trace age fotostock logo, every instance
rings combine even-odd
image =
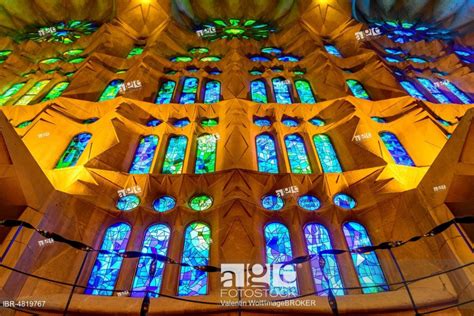
[[[297,280],[295,265],[289,264],[221,264],[221,296],[240,297],[263,297],[268,296],[272,297],[291,296],[297,296],[298,292],[296,278]]]

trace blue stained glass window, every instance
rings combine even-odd
[[[88,133],[82,133],[73,137],[73,138],[59,160],[55,168],[57,169],[75,166],[80,157],[85,149],[88,143],[92,137],[92,134]]]
[[[112,295],[119,272],[122,264],[123,258],[115,254],[109,254],[99,253],[96,260],[85,291],[85,294],[99,295]],[[111,226],[107,229],[100,249],[103,250],[122,253],[126,250],[131,230],[130,224],[122,223],[118,223]],[[97,291],[95,288],[102,289]]]
[[[309,122],[314,125],[320,127],[325,125],[325,121],[319,118],[316,117],[311,119],[310,118]]]
[[[393,63],[397,63],[403,61],[403,60],[397,57],[385,56],[387,57],[384,57],[387,62]]]
[[[280,223],[270,223],[265,226],[264,230],[266,250],[266,262],[269,264],[276,264],[286,262],[293,259],[290,236],[289,232],[286,226]],[[271,269],[270,280],[270,293],[277,295],[290,296],[298,294],[298,288],[296,280],[296,264],[290,264],[288,265],[283,265],[280,271],[274,271],[277,269]],[[280,279],[283,272],[286,274],[284,278]],[[293,282],[287,282],[293,280]]]
[[[205,104],[215,103],[219,102],[220,98],[221,85],[219,81],[214,80],[212,81],[208,81],[205,86],[204,101]]]
[[[267,57],[259,55],[253,55],[249,57],[250,60],[254,62],[267,62],[272,61]]]
[[[292,134],[285,137],[285,142],[288,158],[290,164],[291,172],[299,174],[310,174],[312,171],[306,149],[304,143],[303,138],[296,134]]]
[[[117,96],[124,81],[120,79],[116,79],[112,81],[111,81],[104,90],[100,98],[99,97],[99,102],[108,100],[113,99]]]
[[[471,99],[463,92],[455,86],[455,85],[448,81],[445,82],[445,87],[458,98],[461,102],[465,104],[469,104],[473,103]]]
[[[158,293],[160,292],[165,264],[165,263],[156,259],[156,269],[154,275],[150,277],[150,271],[153,261],[151,257],[144,256],[139,259],[135,276],[133,283],[131,295],[133,297],[144,297],[146,291],[149,291],[149,297],[158,297]],[[164,224],[157,224],[148,228],[144,237],[143,246],[141,250],[142,253],[152,254],[166,256],[170,238],[170,229]]]
[[[167,104],[172,102],[173,95],[175,90],[176,84],[174,81],[168,80],[169,81],[164,81],[161,85],[160,89],[157,95],[155,102],[157,104]]]
[[[285,126],[292,127],[297,127],[299,124],[297,120],[292,118],[284,118],[283,120],[282,118],[282,122]]]
[[[339,207],[345,209],[352,209],[356,206],[356,202],[355,199],[348,195],[344,193],[339,193],[335,195],[333,199],[334,204]]]
[[[174,198],[170,196],[162,196],[158,198],[153,202],[153,209],[159,212],[165,212],[170,210],[174,208],[176,204],[176,202]]]
[[[138,196],[134,194],[130,194],[119,198],[116,204],[116,208],[119,210],[125,211],[129,211],[139,206],[140,202],[141,202]]]
[[[163,165],[162,173],[167,174],[181,174],[182,172],[185,156],[187,144],[187,136],[174,136],[170,138]]]
[[[343,57],[338,49],[333,45],[329,44],[325,44],[324,46],[326,51],[330,54],[335,56],[341,58]]]
[[[199,80],[197,78],[191,77],[187,77],[189,78],[185,78],[180,99],[180,103],[183,104],[191,104],[195,103],[196,99],[196,95],[198,87]]]
[[[299,57],[291,55],[285,55],[278,57],[278,60],[284,62],[297,62],[301,59]]]
[[[403,55],[404,53],[401,49],[395,48],[385,48],[385,51],[390,54],[399,55]]]
[[[185,238],[182,258],[181,262],[194,266],[208,265],[211,239],[211,233],[210,229],[205,223],[195,222],[189,225],[186,229],[184,237]],[[181,267],[178,291],[178,296],[194,296],[207,294],[207,289],[208,273],[189,266],[183,266]]]
[[[148,121],[146,125],[146,126],[151,127],[155,127],[162,123],[163,122],[157,119],[152,119]]]
[[[351,255],[361,286],[366,287],[362,289],[363,293],[375,293],[389,290],[381,267],[375,252],[370,252],[368,253],[351,253]],[[361,224],[354,222],[348,222],[344,224],[343,229],[346,241],[350,250],[360,247],[368,246],[372,246],[372,244],[365,228]]]
[[[267,92],[266,88],[265,83],[264,81],[259,79],[260,80],[255,80],[251,82],[251,97],[252,101],[260,103],[268,103]]]
[[[328,296],[328,288],[330,288],[335,296],[345,295],[343,287],[344,287],[337,263],[336,256],[332,254],[324,254],[320,256],[324,259],[325,264],[324,267],[324,276],[319,265],[319,258],[316,258],[310,261],[316,291],[320,292],[317,294],[323,296]],[[316,255],[325,250],[329,250],[333,249],[328,231],[323,225],[314,223],[305,225],[304,231],[307,249],[309,255]],[[324,277],[325,274],[327,278],[327,282]]]
[[[428,62],[424,59],[417,57],[409,57],[407,58],[406,59],[406,60],[411,61],[417,63],[424,63]]]
[[[409,95],[415,98],[422,100],[427,101],[427,100],[424,96],[411,82],[405,80],[401,80],[403,81],[400,81],[401,86],[409,93]]]
[[[342,168],[338,159],[337,155],[330,139],[327,135],[324,134],[314,135],[313,139],[323,171],[327,173],[335,173],[342,172]]]
[[[371,117],[372,120],[378,123],[386,123],[386,120],[383,118],[375,116]]]
[[[254,124],[258,126],[263,127],[271,126],[271,124],[272,124],[270,120],[266,118],[254,118]]]
[[[446,126],[447,126],[447,127],[452,125],[451,123],[442,119],[437,119],[437,120],[441,125]]]
[[[129,173],[132,174],[144,174],[149,173],[152,165],[158,143],[159,139],[157,135],[149,135],[141,138],[138,146],[136,150],[134,158],[131,165]]]
[[[273,137],[267,134],[261,134],[256,137],[256,144],[257,158],[258,170],[259,172],[278,173],[279,171],[278,166],[278,162],[275,143]]]
[[[312,91],[311,86],[309,82],[305,80],[296,80],[295,82],[295,86],[299,96],[301,103],[312,104],[316,103],[316,100]]]
[[[190,124],[190,123],[189,119],[185,118],[177,120],[173,123],[174,128],[175,127],[181,128],[186,126]]]
[[[469,57],[471,54],[468,52],[461,50],[455,50],[454,52],[458,55],[466,57]]]
[[[449,99],[445,96],[442,93],[430,80],[423,78],[418,78],[418,80],[433,96],[439,103],[450,103]]]
[[[197,148],[195,170],[195,174],[203,174],[208,173],[215,172],[216,158],[217,143],[217,139],[215,135],[206,134],[198,137],[197,142]]]
[[[282,198],[278,196],[274,195],[267,195],[263,197],[262,196],[261,202],[263,207],[266,209],[273,211],[277,211],[281,209],[284,205],[284,202]]]
[[[312,195],[303,195],[298,198],[298,205],[302,208],[310,211],[314,211],[320,208],[321,204],[319,200],[316,196]]]
[[[291,104],[292,102],[290,92],[290,84],[287,79],[286,81],[284,78],[278,77],[280,78],[273,78],[272,81],[275,98],[276,103],[285,104]]]
[[[379,134],[385,146],[390,153],[396,164],[404,165],[409,166],[415,166],[415,164],[403,146],[398,139],[393,133],[387,132],[380,132]]]
[[[354,96],[358,98],[369,100],[370,100],[370,98],[367,92],[361,84],[357,81],[352,79],[347,79],[346,82]]]

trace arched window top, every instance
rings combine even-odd
[[[196,100],[196,97],[199,81],[197,78],[191,77],[186,77],[183,82],[182,93],[181,92],[180,103],[183,104],[194,104]]]
[[[379,134],[385,146],[390,153],[396,164],[404,165],[409,166],[415,166],[415,164],[404,147],[403,146],[398,139],[395,134],[387,131],[383,131],[379,133]]]
[[[188,140],[186,136],[180,135],[176,135],[178,136],[173,136],[169,138],[168,146],[166,152],[162,170],[162,173],[167,174],[181,174],[183,168],[186,151],[187,143]]]
[[[278,173],[279,169],[278,168],[278,162],[276,149],[275,142],[272,136],[268,134],[264,133],[257,136],[256,139],[257,163],[259,172]]]
[[[115,79],[110,82],[104,90],[100,98],[99,97],[99,102],[108,100],[113,99],[118,95],[120,88],[122,85],[124,81],[120,79]]]
[[[75,166],[80,157],[85,149],[88,143],[92,137],[92,134],[88,133],[81,133],[74,136],[66,149],[56,165],[56,169],[64,168],[69,167]]]
[[[158,136],[154,135],[148,135],[141,138],[138,146],[136,150],[135,155],[130,168],[129,173],[132,174],[144,174],[149,173],[153,162],[156,150],[159,140]]]
[[[405,80],[401,80],[400,83],[403,88],[407,91],[409,95],[415,98],[422,100],[427,101],[427,100],[423,94],[409,81]]]
[[[282,77],[276,77],[278,78],[273,78],[272,81],[274,93],[276,103],[283,104],[291,104],[292,102],[290,92],[291,83],[287,80]]]
[[[99,253],[96,260],[85,291],[86,294],[99,295],[112,295],[118,275],[123,259],[122,257],[115,254]],[[106,251],[123,253],[126,249],[129,240],[131,229],[131,225],[121,222],[112,225],[106,230],[102,244],[100,249]]]
[[[197,148],[195,170],[195,174],[201,174],[215,172],[216,158],[217,143],[217,139],[215,135],[203,134],[197,138]]]
[[[329,137],[325,134],[318,134],[313,137],[314,144],[316,148],[323,172],[332,173],[337,173],[342,172],[342,168],[333,145]]]
[[[208,265],[211,240],[211,230],[207,224],[200,222],[193,222],[187,226],[184,235],[184,245],[183,249],[182,262],[191,265],[189,266],[182,266],[181,269],[178,290],[178,296],[195,296],[207,294],[208,282],[208,272],[194,269],[192,266]]]
[[[48,80],[42,80],[35,83],[15,104],[16,105],[28,105],[44,88],[48,85],[51,80],[47,79]]]
[[[299,174],[308,174],[312,173],[312,171],[304,142],[302,137],[298,134],[291,134],[286,136],[285,137],[285,142],[288,159],[290,163],[291,172]]]
[[[363,99],[370,100],[370,98],[367,92],[364,88],[361,83],[360,84],[357,80],[351,79],[347,79],[346,82],[350,89],[352,93],[355,97]]]
[[[251,82],[251,97],[252,101],[260,103],[268,103],[268,100],[266,86],[265,81],[262,79],[258,79]]]
[[[48,93],[43,99],[42,102],[54,99],[61,96],[62,94],[70,84],[68,81],[62,81],[64,82],[57,83]]]
[[[313,104],[317,102],[315,98],[310,84],[307,80],[299,79],[295,81],[295,86],[299,96],[301,103],[309,104]]]
[[[161,85],[155,101],[156,104],[168,104],[172,102],[173,97],[176,85],[176,82],[171,80],[165,80],[167,81],[163,81]]]
[[[220,98],[221,85],[219,81],[215,80],[211,80],[213,81],[208,81],[205,86],[204,101],[205,104],[215,103],[219,102]]]

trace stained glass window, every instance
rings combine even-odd
[[[213,75],[219,75],[223,72],[221,70],[217,68],[214,68],[210,70],[209,69],[208,74]]]
[[[217,126],[218,124],[218,119],[208,119],[206,118],[201,120],[201,125],[204,127],[210,127]]]
[[[0,96],[0,106],[2,106],[9,101],[11,97],[17,93],[25,84],[26,83],[17,83],[13,85]]]
[[[57,84],[53,87],[43,99],[42,102],[54,99],[60,96],[62,96],[61,95],[69,85],[69,82],[65,81]]]
[[[197,149],[195,169],[195,174],[203,174],[208,173],[215,172],[216,159],[217,139],[215,135],[206,134],[198,137],[197,140]]]
[[[89,118],[82,121],[82,123],[88,125],[86,124],[91,124],[97,121],[98,120],[100,119],[96,117],[91,117],[93,118]]]
[[[415,164],[407,152],[398,139],[393,133],[387,132],[380,132],[379,134],[385,146],[390,153],[396,164],[404,165],[409,166],[415,166]]]
[[[316,103],[316,101],[309,82],[305,80],[296,80],[295,82],[295,86],[299,96],[301,103],[312,104]]]
[[[361,84],[357,81],[352,79],[347,79],[346,82],[350,89],[352,93],[355,97],[363,99],[370,100],[370,98],[367,92]]]
[[[259,172],[278,173],[279,171],[278,166],[278,162],[275,144],[273,137],[267,134],[261,134],[256,137],[256,144],[257,158],[258,170]]]
[[[149,296],[152,297],[158,297],[158,293],[160,292],[165,264],[165,263],[156,259],[156,269],[154,275],[150,277],[150,271],[153,260],[151,257],[144,256],[139,259],[135,276],[133,283],[131,295],[133,297],[144,297],[146,291],[150,291]],[[166,256],[170,238],[170,230],[166,224],[157,224],[148,228],[145,234],[143,244],[141,251],[143,253]]]
[[[146,174],[150,172],[154,158],[159,139],[157,135],[149,135],[141,138],[138,146],[135,153],[129,172],[131,174]]]
[[[310,261],[316,291],[320,292],[317,294],[323,296],[328,296],[328,288],[331,288],[333,294],[337,296],[346,294],[344,292],[342,279],[339,272],[336,256],[332,254],[323,254],[321,256],[325,263],[323,272],[321,270],[318,257]],[[307,250],[309,255],[316,255],[325,250],[331,250],[332,246],[328,231],[323,225],[314,223],[306,225],[304,229]],[[326,274],[327,280],[324,277]]]
[[[99,253],[96,260],[84,294],[101,295],[112,295],[121,266],[123,258],[115,254]],[[100,250],[123,253],[126,249],[129,240],[131,229],[130,225],[123,223],[117,223],[107,228]]]
[[[471,99],[463,92],[455,86],[455,85],[448,81],[445,82],[445,87],[458,98],[461,102],[465,104],[469,104],[473,103]]]
[[[352,209],[356,206],[356,202],[355,199],[348,195],[344,193],[339,193],[335,195],[333,199],[334,204],[339,207],[345,209]]]
[[[98,29],[99,25],[94,22],[88,21],[71,20],[65,22],[61,21],[51,26],[42,27],[23,34],[22,39],[31,39],[35,41],[41,42],[45,41],[50,42],[59,42],[65,44],[70,44],[74,42],[78,39],[85,35],[89,35],[93,33]]]
[[[285,104],[291,104],[292,102],[290,94],[290,84],[288,81],[283,78],[279,77],[280,78],[273,78],[272,81],[275,99],[276,103]]]
[[[409,93],[409,95],[415,98],[422,100],[427,101],[427,100],[424,96],[411,82],[405,80],[401,80],[403,81],[400,81],[401,86]]]
[[[184,81],[181,95],[180,99],[180,103],[183,104],[191,104],[195,103],[196,99],[196,95],[198,87],[198,79],[193,77],[186,77]]]
[[[361,286],[366,287],[362,289],[363,293],[375,293],[389,290],[381,267],[375,252],[370,252],[368,253],[351,253],[351,255]],[[361,224],[354,222],[348,222],[344,224],[343,229],[346,241],[350,250],[360,247],[368,246],[372,246],[372,244],[365,228]]]
[[[286,62],[297,62],[301,59],[299,57],[291,55],[282,55],[284,56],[279,56],[278,59],[279,61]]]
[[[335,56],[341,58],[343,57],[337,48],[333,45],[329,44],[325,44],[324,46],[326,51],[330,54]]]
[[[173,96],[176,84],[174,81],[168,80],[169,81],[164,81],[161,85],[160,89],[157,95],[155,103],[158,104],[166,104],[171,103]]]
[[[127,57],[127,59],[137,55],[141,55],[143,53],[144,49],[144,47],[133,47],[130,51]]]
[[[182,128],[190,124],[190,123],[189,119],[185,118],[177,120],[173,123],[174,128],[175,127]]]
[[[22,122],[15,127],[17,128],[24,128],[28,126],[33,122],[31,121],[26,121]]]
[[[258,69],[253,69],[249,71],[250,74],[254,76],[261,75],[263,74],[263,71]]]
[[[169,61],[174,62],[191,62],[193,58],[189,56],[176,56],[169,59],[171,60]]]
[[[310,119],[309,122],[314,125],[320,127],[325,125],[325,121],[323,119],[315,117],[315,118]]]
[[[49,80],[41,80],[33,85],[33,87],[28,90],[15,104],[16,105],[26,105],[30,103],[36,96],[37,94],[41,92],[46,85],[51,81]]]
[[[119,210],[124,211],[129,211],[139,206],[140,202],[141,202],[139,197],[138,196],[134,194],[130,194],[119,198],[116,204],[116,208]]]
[[[267,195],[263,197],[262,197],[261,201],[262,205],[265,209],[273,211],[277,211],[283,208],[284,204],[284,202],[282,198],[276,195]]]
[[[174,136],[169,139],[168,147],[166,152],[162,170],[162,173],[167,174],[181,174],[182,172],[185,156],[187,144],[187,136]]]
[[[99,102],[108,100],[113,99],[118,95],[120,88],[122,85],[124,81],[120,79],[116,79],[112,81],[111,81],[104,90],[102,94],[99,99]]]
[[[47,64],[47,65],[55,63],[59,61],[61,61],[61,59],[59,58],[46,58],[48,59],[44,59],[39,62],[41,64]]]
[[[299,123],[296,119],[290,118],[284,118],[283,120],[282,118],[282,122],[285,126],[292,127],[296,127],[300,124]]]
[[[251,97],[252,101],[260,103],[268,103],[267,92],[265,83],[263,80],[259,79],[260,80],[255,80],[251,82]]]
[[[279,55],[283,52],[282,49],[275,47],[265,47],[261,49],[261,52],[265,54]]]
[[[450,103],[449,99],[444,95],[442,93],[430,80],[423,78],[418,78],[417,80],[422,84],[424,88],[426,88],[439,103]]]
[[[306,149],[304,143],[303,138],[297,134],[293,134],[285,136],[285,142],[288,158],[290,164],[291,172],[299,174],[310,174],[312,171]]]
[[[193,47],[189,49],[188,52],[194,55],[203,54],[205,54],[209,52],[209,49],[206,47]]]
[[[204,56],[206,57],[202,57],[201,56],[200,61],[205,62],[216,62],[221,60],[221,57],[217,56]]]
[[[267,127],[272,125],[270,124],[272,124],[270,120],[266,118],[254,117],[254,124],[260,127]]]
[[[330,173],[335,173],[342,172],[342,168],[338,159],[337,155],[330,139],[327,135],[324,134],[314,135],[313,139],[319,159],[323,172]]]
[[[247,39],[253,39],[260,40],[268,37],[270,32],[274,32],[275,28],[268,23],[261,22],[253,19],[241,19],[231,18],[227,20],[219,19],[215,19],[202,25],[200,25],[196,32],[201,32],[203,38],[210,41],[213,41],[217,39],[230,39],[234,38]],[[212,30],[212,32],[206,32],[206,28]]]
[[[271,59],[267,57],[260,55],[253,55],[249,57],[250,60],[254,62],[267,62],[271,61]]]
[[[211,239],[211,233],[210,229],[205,223],[195,222],[189,225],[186,229],[184,237],[184,248],[181,262],[194,266],[199,266],[208,265]],[[180,276],[178,290],[178,296],[194,296],[207,294],[207,289],[208,273],[204,271],[195,269],[189,266],[181,266]]]
[[[162,121],[157,119],[151,119],[147,122],[146,126],[151,127],[155,127],[162,123]]]
[[[212,206],[213,202],[213,200],[210,196],[202,194],[193,197],[190,199],[189,204],[192,209],[196,211],[203,211],[208,209]]]
[[[93,134],[87,133],[82,133],[73,137],[73,138],[59,160],[55,168],[57,169],[75,166],[78,160],[82,154],[91,138]]]
[[[84,49],[73,49],[66,51],[62,54],[66,57],[76,56],[82,54],[84,51]]]
[[[220,95],[221,85],[219,81],[214,80],[212,81],[208,81],[205,86],[204,101],[205,104],[215,103],[219,102],[220,98]]]
[[[397,57],[387,56],[386,55],[385,60],[388,62],[393,63],[397,63],[403,61],[403,60]]]
[[[374,116],[370,118],[372,119],[372,120],[378,123],[386,123],[386,120],[385,119],[381,117]]]
[[[417,57],[407,57],[406,60],[411,61],[417,63],[425,63],[428,62],[424,59]]]
[[[69,60],[69,63],[73,64],[77,64],[81,63],[86,59],[83,57],[79,57],[77,58],[76,58]]]
[[[174,208],[176,204],[176,202],[174,198],[170,196],[162,196],[158,198],[153,202],[153,209],[159,212],[165,212],[170,210]]]
[[[286,226],[280,223],[270,223],[265,226],[264,230],[266,250],[266,262],[269,264],[276,264],[286,262],[294,258],[293,257],[289,232]],[[275,295],[292,296],[298,295],[298,286],[296,280],[296,264],[282,265],[280,272],[272,269],[270,277],[270,293]],[[284,277],[281,276],[284,272]]]
[[[319,200],[316,196],[312,195],[303,195],[298,198],[298,204],[300,207],[309,211],[314,211],[319,209],[321,205],[320,201]]]

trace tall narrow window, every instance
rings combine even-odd
[[[390,153],[396,164],[404,165],[409,166],[415,166],[415,164],[403,146],[398,139],[393,133],[384,131],[379,133],[380,136],[385,146]]]
[[[153,162],[156,150],[159,140],[158,136],[154,135],[149,135],[141,138],[138,146],[135,153],[129,173],[132,174],[144,174],[149,173]]]
[[[291,104],[292,102],[290,92],[290,85],[289,81],[281,77],[277,77],[279,78],[273,78],[272,81],[275,99],[276,103],[283,104]]]
[[[96,260],[84,294],[101,295],[112,295],[121,266],[123,258],[117,254],[99,253]],[[101,249],[106,251],[122,253],[125,252],[128,243],[131,230],[130,224],[122,223],[118,223],[111,226],[106,230]]]
[[[167,174],[181,174],[182,172],[185,156],[187,144],[187,137],[183,136],[172,136],[169,140],[162,171],[162,173]]]
[[[57,169],[75,166],[80,157],[85,149],[93,134],[87,133],[82,133],[73,137],[73,138],[59,160],[55,168]]]
[[[260,103],[268,103],[268,100],[266,86],[264,81],[260,79],[259,80],[255,80],[251,82],[251,97],[252,101]]]
[[[120,88],[123,83],[123,80],[119,79],[114,79],[116,80],[111,81],[104,90],[100,98],[99,97],[99,102],[108,100],[113,99],[118,95]]]
[[[33,85],[33,87],[28,90],[15,104],[16,105],[27,105],[36,97],[38,93],[40,93],[43,89],[50,81],[51,80],[41,80]]]
[[[389,290],[381,267],[375,252],[363,253],[353,253],[351,255],[359,280],[361,286],[365,288],[361,289],[365,294],[370,293],[375,293]],[[354,222],[348,222],[343,225],[343,230],[348,247],[351,250],[359,247],[372,246],[372,244],[365,228],[361,224]]]
[[[207,272],[195,269],[192,266],[197,266],[208,265],[209,259],[211,236],[211,230],[206,224],[198,222],[194,222],[187,227],[184,236],[184,245],[182,258],[181,262],[191,266],[184,266],[181,267],[178,291],[178,296],[194,296],[207,294],[208,284],[208,274]]]
[[[335,56],[341,58],[343,57],[340,52],[334,45],[330,44],[325,44],[324,46],[326,51],[330,54]]]
[[[26,83],[17,83],[13,85],[0,96],[0,106],[2,106],[9,101],[11,97],[17,93],[25,84]]]
[[[451,103],[447,97],[429,80],[424,78],[418,78],[417,80],[422,84],[424,88],[428,90],[436,100],[440,103]]]
[[[261,134],[256,137],[256,145],[257,157],[258,171],[262,172],[275,173],[279,173],[277,154],[275,144],[273,137],[267,134]]]
[[[196,174],[201,174],[215,172],[216,159],[217,139],[215,135],[206,134],[198,137],[197,142],[197,149],[195,171]]]
[[[175,82],[171,80],[167,80],[162,83],[159,91],[157,95],[155,103],[158,104],[167,104],[171,103],[173,96],[176,84]]]
[[[322,257],[325,263],[323,272],[321,270],[318,257],[310,261],[311,267],[316,290],[320,293],[317,295],[326,296],[330,293],[326,290],[330,287],[334,295],[344,295],[343,283],[340,275],[338,266],[335,255],[331,254],[323,254]],[[310,255],[318,255],[321,251],[333,249],[332,247],[328,231],[324,226],[320,224],[313,223],[305,225],[304,232],[309,256]],[[328,279],[324,278],[324,274]]]
[[[312,91],[310,83],[308,81],[299,79],[301,80],[295,80],[295,86],[299,96],[301,103],[313,104],[316,103],[313,92]]]
[[[180,99],[180,103],[183,104],[191,104],[195,103],[196,99],[196,96],[199,82],[197,78],[191,77],[189,77],[184,80]]]
[[[444,86],[459,99],[462,103],[466,104],[470,104],[473,103],[471,99],[462,91],[449,81],[445,81]]]
[[[358,81],[351,79],[347,79],[346,82],[352,93],[355,97],[363,99],[370,100],[370,98],[367,92],[362,85]]]
[[[221,86],[220,82],[216,80],[211,80],[213,81],[208,81],[205,86],[204,101],[204,103],[210,104],[211,103],[215,103],[219,102],[220,98]]]
[[[289,261],[294,258],[293,257],[289,232],[286,226],[280,223],[269,223],[264,228],[266,255],[266,264],[277,264]],[[296,266],[292,264],[281,266],[281,270],[284,270],[285,276],[284,280],[280,279],[283,271],[275,271],[275,269],[271,269],[270,282],[270,294],[289,296],[298,294],[298,288],[296,278]]]
[[[424,96],[411,82],[405,80],[401,80],[403,81],[400,81],[401,86],[409,93],[409,95],[415,98],[422,100],[427,101],[427,100]]]
[[[63,82],[57,83],[48,93],[42,100],[42,102],[54,99],[61,96],[62,94],[66,89],[69,85],[69,82],[65,81]]]
[[[146,291],[149,291],[150,297],[158,297],[161,287],[164,269],[165,265],[163,261],[155,260],[156,269],[154,275],[150,277],[150,271],[153,261],[154,260],[150,257],[143,256],[139,259],[133,284],[131,296],[134,297],[144,297]],[[143,246],[141,251],[142,253],[153,254],[166,257],[170,238],[170,229],[164,224],[157,224],[148,228],[144,237]]]
[[[290,164],[291,172],[299,174],[310,174],[312,171],[306,149],[304,143],[303,138],[297,134],[293,134],[285,136],[285,142],[288,158]]]
[[[313,140],[316,148],[323,172],[330,173],[335,173],[342,172],[342,168],[338,159],[337,155],[329,137],[324,134],[314,135]]]

